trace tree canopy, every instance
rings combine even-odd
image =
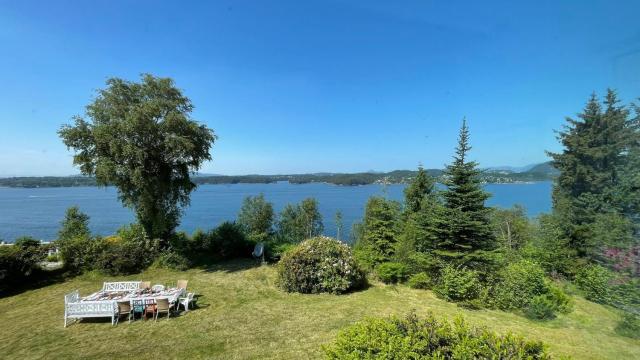
[[[274,213],[273,206],[270,202],[266,201],[263,194],[255,196],[249,196],[244,199],[240,212],[238,215],[238,223],[243,229],[250,240],[257,243],[266,241],[273,234]]]
[[[318,208],[318,203],[316,199],[312,198],[306,198],[299,204],[287,204],[280,214],[278,225],[278,233],[281,241],[288,243],[298,243],[306,239],[321,235],[324,229],[323,220]]]
[[[116,78],[107,79],[106,88],[99,90],[96,99],[86,107],[86,117],[76,116],[73,125],[64,125],[58,132],[66,146],[74,151],[73,164],[78,165],[83,175],[93,175],[99,185],[114,185],[123,204],[135,211],[138,220],[151,237],[167,238],[178,225],[182,210],[190,201],[190,194],[196,187],[189,174],[199,169],[204,162],[211,159],[210,149],[216,138],[212,130],[192,119],[190,115],[194,106],[170,78],[159,78],[145,73],[139,83]]]

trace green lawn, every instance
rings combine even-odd
[[[394,314],[402,315],[414,308],[419,314],[431,310],[436,314],[450,317],[462,312],[471,323],[485,325],[499,332],[511,331],[531,338],[545,341],[554,355],[571,355],[575,359],[638,359],[640,355],[640,341],[617,336],[613,330],[620,315],[614,310],[576,298],[575,311],[549,322],[534,322],[518,315],[497,311],[468,311],[436,298],[430,291],[413,290],[403,286],[387,286],[375,284],[365,290],[344,296],[286,294],[274,286],[275,272],[271,266],[253,267],[251,262],[232,262],[210,269],[195,269],[185,272],[150,270],[138,275],[113,278],[89,274],[61,283],[0,299],[0,357],[25,359],[38,358],[152,358],[297,359],[322,357],[321,345],[332,340],[338,330],[364,317]],[[189,288],[201,295],[198,309],[169,320],[124,322],[113,328],[108,320],[85,320],[63,328],[63,295],[78,288],[83,296],[98,290],[103,281],[126,279],[168,283],[182,278],[189,279]]]

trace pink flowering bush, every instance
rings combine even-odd
[[[331,238],[322,236],[306,240],[284,254],[278,264],[278,285],[286,291],[304,293],[327,293],[340,294],[359,287],[363,285],[365,278],[352,253],[350,247],[341,242]]]
[[[604,249],[603,254],[604,258],[608,261],[617,272],[623,273],[627,273],[632,276],[636,277],[640,276],[640,246],[635,246],[633,247],[624,249],[622,248],[608,248]]]

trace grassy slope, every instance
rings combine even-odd
[[[439,315],[453,316],[462,312],[471,323],[486,325],[500,332],[510,331],[547,342],[553,355],[568,354],[577,359],[633,359],[640,355],[640,341],[619,337],[612,331],[619,317],[613,310],[577,298],[574,312],[546,323],[532,322],[518,315],[497,311],[468,311],[436,298],[430,291],[413,290],[403,286],[394,287],[375,284],[366,290],[343,296],[285,294],[274,286],[274,268],[266,266],[250,268],[246,262],[237,262],[206,270],[198,269],[182,273],[162,270],[155,270],[125,278],[149,280],[153,283],[173,283],[180,278],[189,279],[189,288],[201,294],[199,309],[169,320],[125,323],[112,327],[107,320],[86,320],[63,329],[63,295],[75,289],[83,295],[96,291],[107,277],[87,275],[62,283],[0,299],[0,352],[3,358],[125,358],[133,355],[137,358],[222,358],[229,359],[265,358],[291,359],[321,357],[321,344],[329,342],[341,328],[364,317],[392,314],[402,315],[412,309],[422,313],[430,310]]]

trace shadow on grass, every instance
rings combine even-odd
[[[36,271],[26,278],[21,283],[2,285],[6,288],[0,288],[0,298],[18,295],[26,291],[33,290],[55,284],[61,283],[69,279],[69,274],[64,269],[60,268],[61,269],[45,270],[40,270]]]
[[[201,264],[201,265],[195,267],[202,269],[207,273],[214,272],[219,272],[230,273],[247,270],[261,266],[261,262],[259,260],[249,259],[235,259],[233,260],[229,260],[212,263]]]

